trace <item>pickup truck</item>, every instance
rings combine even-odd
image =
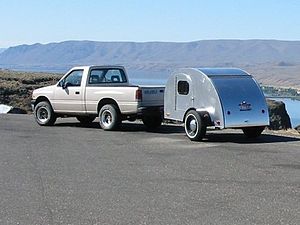
[[[76,117],[80,122],[85,124],[93,122],[99,116],[99,122],[102,129],[107,130],[115,130],[123,120],[133,121],[140,118],[147,127],[153,129],[161,125],[163,114],[164,86],[139,86],[130,84],[124,67],[120,66],[82,66],[75,67],[70,70],[61,78],[57,84],[37,89],[33,91],[32,98],[32,105],[36,122],[42,126],[46,126],[53,125],[58,117]]]

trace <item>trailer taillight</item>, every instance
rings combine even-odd
[[[141,102],[142,98],[142,91],[143,90],[140,89],[136,90],[136,100],[140,100]]]

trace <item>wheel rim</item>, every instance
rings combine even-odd
[[[109,110],[105,110],[105,112],[104,110],[101,116],[101,121],[104,126],[107,127],[111,125],[113,120],[111,112]]]
[[[47,122],[49,119],[49,114],[50,114],[47,108],[45,107],[40,107],[39,109],[38,107],[37,113],[37,117],[40,122],[43,123]]]
[[[186,134],[190,137],[192,138],[196,136],[198,132],[198,123],[197,118],[193,115],[188,115],[186,119],[185,126]]]

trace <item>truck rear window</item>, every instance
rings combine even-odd
[[[126,77],[123,70],[119,69],[92,69],[90,72],[88,80],[88,84],[94,84],[113,83],[125,83],[127,82]]]

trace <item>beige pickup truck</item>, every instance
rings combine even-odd
[[[127,75],[123,66],[82,66],[73,68],[64,75],[57,84],[37,89],[33,91],[32,98],[32,105],[36,122],[40,125],[45,126],[54,124],[57,117],[65,117],[74,116],[82,123],[90,123],[94,121],[98,116],[100,125],[104,130],[113,130],[117,128],[123,120],[133,121],[141,118],[147,127],[152,129],[158,127],[162,121],[162,115],[164,96],[164,86],[139,86],[129,84]]]

